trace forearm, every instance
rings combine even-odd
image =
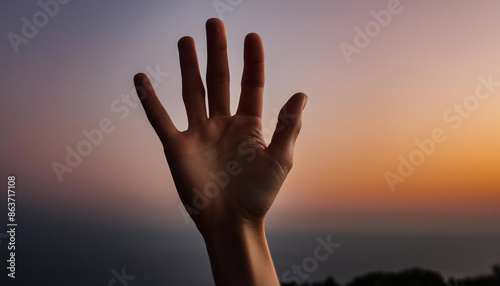
[[[265,236],[264,221],[256,223],[248,223],[217,230],[203,234],[210,259],[214,279],[217,286],[231,286],[236,285],[251,286],[255,285],[274,286],[278,286],[279,282],[274,267]]]

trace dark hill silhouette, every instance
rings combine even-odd
[[[346,286],[410,286],[446,286],[443,277],[438,272],[416,268],[405,270],[395,273],[375,272],[356,277],[350,282]]]
[[[418,268],[413,268],[395,272],[372,272],[359,276],[354,277],[351,281],[344,285],[347,286],[500,286],[500,264],[492,267],[492,274],[473,277],[468,277],[460,279],[448,278],[446,281],[439,272],[431,270]],[[298,284],[294,282],[292,283],[282,283],[281,286],[340,286],[333,277],[328,277],[324,282],[306,283]]]

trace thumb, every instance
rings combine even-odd
[[[303,93],[297,93],[292,96],[282,108],[279,114],[277,125],[270,144],[266,151],[277,159],[288,172],[291,169],[293,161],[293,151],[296,140],[301,128],[302,122],[302,113],[307,101],[307,95]]]

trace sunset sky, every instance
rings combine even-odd
[[[243,40],[246,33],[257,32],[263,39],[266,57],[266,81],[263,118],[264,130],[268,141],[275,124],[275,114],[292,94],[298,91],[307,93],[309,98],[295,152],[295,164],[268,216],[267,229],[311,230],[329,228],[337,229],[441,232],[445,230],[472,232],[498,232],[500,223],[500,19],[500,2],[493,0],[469,1],[334,1],[219,1],[240,3],[219,14],[213,1],[73,1],[63,5],[33,37],[14,48],[8,33],[23,35],[23,16],[32,22],[34,13],[43,10],[36,1],[0,3],[2,36],[0,60],[1,172],[3,177],[17,175],[20,214],[35,218],[51,214],[121,225],[161,225],[167,228],[185,228],[185,222],[178,208],[179,201],[159,142],[140,105],[118,113],[115,108],[126,104],[116,102],[123,95],[135,96],[132,79],[135,73],[159,69],[157,93],[179,129],[186,129],[187,122],[181,96],[180,72],[176,45],[179,38],[187,34],[195,38],[202,74],[206,70],[205,21],[212,17],[223,18],[226,26],[231,77],[231,107],[236,110],[243,59]],[[98,128],[100,120],[110,119],[113,129],[70,173],[64,173],[60,183],[53,169],[53,162],[66,163],[67,145],[74,149],[85,137],[81,131]],[[441,130],[442,143],[438,143],[408,178],[399,174],[400,156],[409,162],[412,153],[419,148],[415,142],[432,138],[436,129]],[[373,11],[389,10],[388,5],[399,11],[383,24],[374,24]],[[362,48],[356,45],[357,31],[364,31],[367,24],[372,26]],[[386,179],[386,171],[402,177],[392,190]],[[356,52],[347,57],[341,48],[344,43],[356,48]]]

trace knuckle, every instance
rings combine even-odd
[[[211,83],[226,83],[230,81],[230,76],[228,72],[226,71],[216,71],[214,72],[208,74],[210,75],[207,75],[207,81]]]

